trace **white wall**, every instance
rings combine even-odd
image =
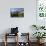
[[[36,0],[0,0],[0,34],[4,33],[5,31],[8,32],[9,30],[8,29],[12,27],[16,27],[17,26],[19,27],[19,30],[20,32],[30,32],[30,35],[32,35],[32,31],[30,27],[32,24],[36,24]],[[10,8],[21,8],[21,7],[24,8],[24,18],[12,18],[10,17]],[[6,30],[7,30],[7,31]]]

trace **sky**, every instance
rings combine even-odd
[[[24,11],[24,8],[11,8],[10,11],[13,12],[20,11]]]

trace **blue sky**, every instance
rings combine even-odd
[[[20,11],[24,11],[24,8],[11,8],[10,11],[13,12]]]

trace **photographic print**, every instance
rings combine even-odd
[[[10,16],[13,17],[24,17],[24,8],[11,8],[10,11]]]

